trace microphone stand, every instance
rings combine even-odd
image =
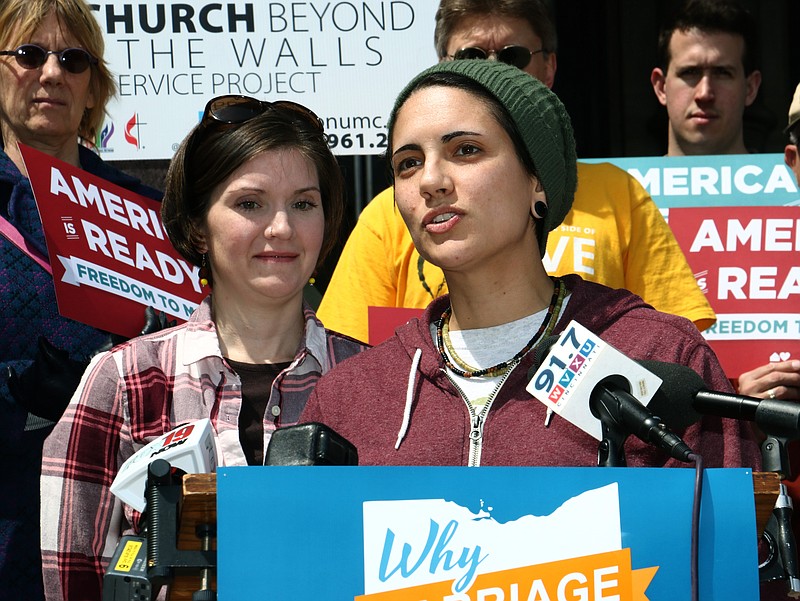
[[[763,537],[769,549],[769,555],[759,566],[759,578],[762,583],[778,580],[786,580],[789,591],[788,595],[793,598],[800,598],[800,568],[798,564],[797,547],[792,525],[793,504],[785,485],[781,481],[778,496],[772,515],[764,531]],[[789,433],[777,434],[768,434],[761,446],[763,467],[765,471],[777,472],[782,480],[791,474],[787,446],[790,439],[796,437],[797,431]]]
[[[630,434],[625,427],[618,423],[608,411],[604,403],[597,403],[596,407],[601,421],[603,437],[598,446],[598,467],[627,467],[627,464],[624,452],[624,443]]]
[[[178,549],[178,536],[179,508],[182,490],[182,479],[185,474],[182,470],[173,469],[169,463],[162,459],[157,459],[149,463],[146,494],[147,500],[147,576],[152,586],[152,598],[163,586],[172,584],[176,575],[187,574],[201,575],[202,589],[192,592],[192,601],[216,601],[216,591],[209,588],[209,576],[217,567],[216,551],[211,549],[210,539],[216,537],[216,525],[199,526],[196,533],[201,540],[201,550]]]

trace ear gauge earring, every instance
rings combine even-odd
[[[202,287],[207,287],[209,282],[208,279],[207,257],[207,253],[203,253],[201,261],[201,266],[199,272],[199,281]]]
[[[548,205],[544,201],[538,200],[534,204],[532,213],[535,219],[543,219],[546,217],[548,210]]]

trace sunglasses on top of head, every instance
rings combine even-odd
[[[93,64],[97,64],[99,60],[82,48],[68,48],[60,51],[48,50],[34,44],[23,44],[13,50],[6,50],[0,51],[0,55],[13,56],[19,66],[25,69],[36,69],[45,64],[49,55],[53,54],[57,57],[60,65],[69,73],[78,74],[83,72]]]
[[[498,50],[488,50],[478,47],[468,47],[462,48],[455,52],[450,58],[457,60],[468,59],[466,60],[477,59],[485,60],[492,57],[501,62],[511,65],[520,69],[524,69],[530,62],[532,57],[536,54],[546,52],[545,47],[532,51],[526,47],[517,45],[510,45]]]
[[[317,129],[323,132],[323,124],[321,119],[311,110],[300,104],[289,101],[278,101],[272,102],[259,100],[251,97],[238,95],[226,95],[214,98],[207,103],[201,121],[201,125],[206,126],[213,124],[230,125],[240,125],[271,110],[287,111],[304,119]]]

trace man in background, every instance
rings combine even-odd
[[[666,107],[669,118],[667,156],[735,154],[748,153],[743,137],[743,112],[756,99],[761,81],[761,73],[756,67],[756,26],[749,12],[737,2],[721,0],[688,0],[661,31],[658,44],[659,66],[652,70],[651,83],[659,102]]]

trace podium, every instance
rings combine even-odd
[[[438,493],[450,486],[445,479],[487,475],[490,486],[495,477],[524,495],[536,488],[535,482],[552,477],[555,472],[572,474],[565,481],[584,481],[589,488],[608,482],[619,481],[621,514],[642,513],[655,521],[653,535],[660,537],[659,508],[674,501],[663,497],[673,494],[684,497],[695,471],[688,469],[610,468],[483,468],[474,471],[461,468],[384,468],[354,467],[301,469],[274,467],[224,468],[217,474],[186,475],[183,480],[178,548],[200,549],[200,543],[195,534],[198,525],[217,522],[222,552],[218,558],[218,577],[223,593],[219,600],[251,598],[242,588],[228,592],[233,581],[240,583],[250,575],[261,582],[262,596],[269,586],[270,598],[278,600],[283,562],[293,563],[306,578],[343,583],[336,566],[323,566],[325,556],[346,555],[348,549],[363,548],[362,557],[346,559],[345,564],[358,563],[351,583],[325,599],[393,599],[391,589],[364,594],[364,572],[370,560],[367,556],[367,505],[378,500],[402,503],[405,493],[408,499],[445,498]],[[738,593],[757,586],[756,540],[771,515],[780,482],[776,473],[753,473],[748,470],[707,470],[701,524],[701,557],[710,558],[714,568],[726,563],[742,582],[736,585]],[[621,547],[629,550],[634,573],[641,567],[652,570],[652,591],[672,586],[672,582],[686,584],[689,567],[688,553],[682,551],[684,542],[679,542],[669,552],[681,558],[670,562],[656,558],[670,542],[655,544],[655,550],[638,549],[643,538],[625,534]],[[325,514],[326,507],[341,511],[326,498],[353,488],[353,481],[368,490],[372,481],[375,489],[362,500],[347,499],[357,516],[363,508],[364,518],[345,520],[352,531],[348,533]],[[168,599],[190,601],[192,592],[200,588],[200,577],[177,574]],[[688,510],[692,500],[688,497],[676,508],[681,524],[675,540],[689,542]],[[646,486],[633,509],[625,508],[624,488]],[[317,535],[313,527],[303,530],[299,517],[314,519],[308,508],[314,507],[321,526]],[[712,564],[701,567],[701,586],[728,575],[711,576]],[[392,564],[398,556],[387,558],[394,568],[384,566],[385,574],[394,569],[396,575],[409,568]],[[304,599],[303,595],[292,590],[290,576],[284,585],[291,587],[286,599]],[[722,557],[726,552],[740,558],[738,567]],[[731,539],[725,532],[738,527],[747,529]],[[424,481],[417,490],[407,486],[413,473],[413,481]],[[726,598],[729,592],[701,597],[705,599]],[[681,490],[659,490],[658,483],[666,478],[665,486]],[[409,587],[396,599],[411,599]],[[689,598],[681,589],[670,598]],[[477,508],[477,521],[490,519]],[[229,548],[235,548],[241,557],[229,557]],[[443,547],[438,566],[448,558]],[[564,504],[555,499],[553,511]],[[642,476],[643,482],[625,481]],[[623,520],[623,530],[633,528]],[[526,486],[519,486],[526,479],[533,481]],[[519,599],[528,598],[520,590]],[[722,543],[726,548],[713,548]]]

